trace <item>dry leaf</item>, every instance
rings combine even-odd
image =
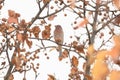
[[[49,22],[50,21],[54,20],[54,18],[58,15],[52,15],[48,17]]]
[[[29,48],[33,47],[32,46],[32,41],[30,41],[27,39],[26,38],[26,42]]]
[[[97,60],[106,60],[107,58],[107,53],[109,53],[109,51],[103,50],[99,51],[98,50],[96,57]]]
[[[11,73],[8,79],[9,80],[14,80],[14,77],[12,73]]]
[[[15,65],[16,70],[20,70],[21,68],[20,67],[21,61],[19,57],[15,56],[12,58],[12,64]]]
[[[12,26],[9,26],[8,28],[8,32],[12,32],[16,29]]]
[[[8,23],[11,24],[11,23],[18,24],[18,19],[13,17],[9,17],[8,19]]]
[[[55,80],[55,77],[54,76],[49,74],[48,76],[50,77],[46,80]]]
[[[17,33],[16,36],[17,40],[21,42],[23,42],[23,34],[21,33]]]
[[[69,53],[67,49],[65,49],[62,53],[63,58],[67,58],[68,57],[68,53]]]
[[[116,8],[120,9],[120,0],[112,0],[114,5],[116,6]]]
[[[101,60],[96,60],[96,61],[92,69],[92,72],[91,70],[93,80],[105,80],[106,76],[108,75],[109,71],[107,64],[106,65],[105,61]],[[102,68],[102,69],[101,70],[101,68]]]
[[[50,2],[50,0],[43,0],[44,5],[45,4]]]
[[[73,66],[71,70],[71,74],[73,74],[73,75],[77,73],[78,72],[78,68],[74,67]]]
[[[77,58],[78,57],[73,56],[72,59],[72,65],[75,67],[77,67],[79,63],[79,62]]]
[[[40,30],[39,26],[34,26],[32,29],[32,31],[35,37],[38,38],[39,38],[39,34],[41,30]]]
[[[80,22],[79,27],[86,25],[88,23],[88,19],[86,18],[84,18],[83,21]]]
[[[66,1],[70,3],[70,7],[73,8],[75,8],[75,1],[77,0],[68,0]]]
[[[13,23],[18,24],[18,17],[19,17],[18,13],[16,13],[12,10],[8,10],[8,16],[9,14],[8,22],[9,24]]]
[[[88,24],[88,20],[89,19],[85,18],[81,21],[80,21],[79,25],[78,23],[76,27],[74,27],[75,30],[81,27],[83,27]]]
[[[50,32],[46,30],[43,30],[42,33],[42,37],[43,39],[47,39],[50,38]]]
[[[120,15],[117,15],[114,21],[115,23],[115,24],[119,25],[120,23]]]
[[[84,53],[84,46],[83,45],[79,45],[74,48],[80,53]]]
[[[87,80],[93,80],[91,76],[86,74],[83,75],[85,76]]]
[[[118,35],[116,35],[113,37],[115,45],[111,50],[112,51],[109,51],[108,55],[110,55],[113,61],[116,62],[118,61],[120,54],[120,36]]]

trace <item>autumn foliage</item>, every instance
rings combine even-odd
[[[8,17],[2,17],[0,20],[0,59],[4,61],[0,61],[0,71],[4,72],[5,73],[2,79],[7,80],[15,80],[15,76],[17,72],[20,74],[24,74],[22,77],[23,80],[27,80],[26,74],[33,70],[35,76],[35,80],[39,77],[39,73],[41,74],[43,72],[39,72],[40,64],[42,63],[37,62],[40,60],[40,56],[44,54],[44,56],[48,61],[49,59],[54,57],[52,56],[47,55],[51,53],[55,53],[55,55],[59,54],[57,45],[60,45],[62,48],[62,53],[60,58],[58,55],[58,64],[63,61],[63,63],[65,59],[68,62],[64,63],[69,65],[69,72],[67,78],[69,80],[120,80],[120,30],[120,11],[119,13],[120,7],[120,0],[64,0],[36,0],[36,4],[38,5],[38,13],[31,19],[28,23],[25,19],[21,19],[21,14],[13,10],[8,10]],[[53,36],[55,25],[59,25],[63,28],[64,35],[65,34],[70,32],[66,30],[67,29],[72,28],[70,34],[69,39],[68,36],[64,36],[64,40],[63,44],[58,44],[54,39],[54,34]],[[70,17],[72,22],[69,21],[65,22],[67,24],[62,24],[58,22],[55,23],[57,24],[52,23],[60,17],[59,14],[62,14],[63,21],[65,21],[64,19],[68,17]],[[49,80],[57,80],[58,78],[56,73],[54,72],[56,74],[46,73],[48,74],[46,79]],[[7,1],[5,0],[0,0],[0,9],[8,5],[3,4]],[[71,14],[73,14],[73,19]],[[38,22],[35,24],[33,23]],[[65,26],[68,25],[70,26]],[[67,37],[68,39],[66,40]],[[8,70],[3,70],[6,69]]]

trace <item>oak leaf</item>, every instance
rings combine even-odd
[[[26,38],[26,42],[29,48],[33,47],[32,46],[32,41],[30,41],[27,39]]]
[[[42,33],[42,37],[43,39],[47,39],[50,38],[50,32],[46,31],[48,30],[43,30]]]
[[[39,34],[41,30],[40,30],[39,26],[34,26],[32,29],[32,31],[35,37],[38,38],[39,38]]]
[[[50,77],[46,80],[56,80],[54,76],[49,74],[48,76]]]
[[[16,70],[20,70],[21,68],[20,67],[21,61],[19,57],[15,56],[12,58],[12,64],[15,65]]]
[[[77,67],[79,63],[79,62],[77,58],[78,57],[73,56],[72,59],[72,65],[75,67]]]

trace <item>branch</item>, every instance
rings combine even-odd
[[[29,27],[37,20],[39,16],[47,5],[49,4],[47,2],[39,11],[36,15],[31,21],[31,24],[28,25],[27,28],[31,28]]]
[[[97,33],[110,23],[112,22],[110,21],[112,21],[118,16],[115,16],[115,17],[111,19],[102,25],[102,27],[95,32]]]
[[[37,19],[43,19],[53,15],[58,13],[63,10],[67,7],[69,6],[65,5],[64,7],[57,11],[47,15],[42,17],[38,17]]]

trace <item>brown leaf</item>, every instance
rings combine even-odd
[[[74,48],[80,53],[84,53],[84,49],[83,51],[84,47],[83,45],[79,45]]]
[[[75,67],[77,67],[79,63],[79,62],[77,58],[78,57],[73,56],[72,59],[72,65]]]
[[[74,48],[77,46],[78,46],[78,42],[77,41],[73,41],[72,44]]]
[[[43,30],[42,33],[42,37],[43,39],[47,39],[50,38],[50,32],[46,30]]]
[[[15,56],[12,58],[12,64],[15,65],[16,70],[20,70],[21,68],[20,67],[21,61],[19,57]]]
[[[40,30],[39,26],[34,26],[32,29],[32,31],[35,37],[38,38],[39,38],[39,34],[41,30]]]
[[[67,49],[66,49],[62,52],[62,56],[65,58],[68,57],[68,53],[69,53]]]
[[[23,34],[21,33],[17,33],[16,36],[17,40],[21,42],[23,42]]]
[[[18,17],[19,17],[18,13],[14,13],[16,12],[12,10],[8,10],[8,16],[9,14],[8,22],[9,24],[12,23],[18,24]]]
[[[27,39],[26,38],[26,42],[29,48],[33,47],[32,46],[32,41],[30,41]]]
[[[8,19],[8,23],[11,24],[11,23],[18,24],[18,19],[13,17],[9,17]]]
[[[16,29],[12,26],[9,26],[8,28],[8,32],[12,32]]]
[[[14,80],[14,77],[12,73],[11,73],[8,79],[9,80]]]
[[[50,21],[54,20],[54,18],[58,15],[52,15],[48,17],[49,22]]]
[[[117,15],[114,21],[115,23],[115,24],[119,25],[120,23],[120,15]]]
[[[43,0],[44,5],[45,4],[50,2],[50,0]]]
[[[73,75],[77,73],[78,72],[78,68],[74,67],[73,66],[71,70],[71,74],[73,74]]]
[[[48,76],[50,77],[46,80],[55,80],[55,77],[54,76],[49,74]]]
[[[91,76],[86,74],[83,75],[88,79],[86,80],[93,80]]]

